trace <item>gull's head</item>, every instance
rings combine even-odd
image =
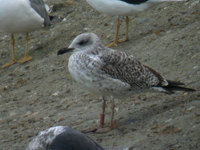
[[[69,46],[68,48],[64,48],[59,50],[57,54],[60,55],[67,52],[75,51],[76,52],[81,51],[92,50],[96,48],[94,47],[97,47],[102,44],[101,43],[100,40],[96,34],[92,33],[85,33],[78,35],[72,42]]]
[[[69,47],[69,48],[73,48],[79,50],[85,49],[89,49],[94,47],[94,45],[98,44],[99,41],[100,43],[99,39],[96,34],[92,33],[84,33],[79,35],[72,41],[72,42]]]

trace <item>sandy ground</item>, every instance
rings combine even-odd
[[[160,72],[167,78],[173,80],[178,80],[183,82],[189,87],[194,88],[198,91],[192,93],[178,92],[172,95],[168,95],[161,93],[145,93],[133,95],[129,98],[116,100],[115,129],[110,132],[103,134],[87,134],[108,150],[200,150],[200,83],[200,4],[199,0],[190,0],[187,2],[181,2],[163,3],[131,17],[130,32],[130,40],[124,43],[119,44],[115,49],[119,49],[134,55],[143,63],[155,69]],[[61,56],[56,55],[57,50],[70,44],[74,37],[83,32],[94,32],[102,39],[103,44],[107,44],[113,39],[115,24],[115,17],[113,17],[101,14],[92,9],[84,0],[75,0],[71,5],[65,4],[65,0],[47,0],[47,2],[53,9],[51,13],[53,15],[59,16],[60,19],[54,19],[53,24],[50,28],[37,31],[31,33],[30,48],[30,54],[34,60],[24,64],[17,64],[5,69],[0,69],[0,150],[24,150],[26,146],[38,132],[49,127],[59,125],[67,125],[79,130],[98,125],[98,120],[101,109],[101,101],[99,97],[85,90],[71,78],[67,68],[68,54]],[[10,42],[10,34],[0,33],[0,66],[9,61],[10,57],[10,52],[8,46]],[[16,37],[16,50],[18,59],[23,56],[25,48],[25,36],[19,33]],[[110,111],[110,105],[109,100],[106,112],[106,123],[109,123]],[[124,34],[125,26],[123,23],[120,36],[121,38]]]

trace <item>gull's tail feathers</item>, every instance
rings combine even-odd
[[[196,90],[191,88],[183,87],[185,85],[184,83],[175,81],[167,80],[168,84],[167,86],[156,86],[151,88],[157,91],[162,92],[163,92],[167,94],[172,94],[176,91],[180,91],[191,92],[197,91]]]
[[[167,93],[174,93],[174,91],[180,91],[193,92],[197,90],[191,88],[183,87],[181,86],[186,85],[184,83],[175,81],[167,80],[168,84],[167,86],[161,87],[166,90]]]

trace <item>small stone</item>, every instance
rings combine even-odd
[[[13,126],[9,129],[17,129],[17,126]]]
[[[67,0],[65,3],[65,4],[70,5],[74,4],[73,3],[73,1],[69,0]]]
[[[9,87],[8,86],[4,86],[3,90],[5,91],[9,89]]]
[[[64,18],[63,17],[62,22],[64,22],[68,19]]]
[[[9,116],[11,117],[16,115],[16,113],[14,112],[10,112]]]
[[[117,113],[119,111],[119,107],[116,107],[115,110]]]
[[[192,68],[194,69],[198,69],[200,67],[198,66],[197,65]]]
[[[26,92],[30,92],[32,91],[27,89]]]
[[[194,106],[190,106],[192,107],[187,108],[187,111],[190,111],[196,107]]]
[[[63,117],[59,119],[58,122],[60,122],[65,120],[67,119]]]
[[[85,107],[84,108],[85,111],[89,109],[88,108],[87,106]]]
[[[68,90],[67,88],[66,93],[70,93],[71,92],[69,88]]]
[[[58,96],[59,94],[59,92],[56,92],[51,95],[55,96]]]
[[[149,21],[149,19],[147,18],[142,18],[144,19],[140,19],[138,22],[138,24],[141,24]]]
[[[176,38],[175,37],[174,41],[178,41],[180,39]]]
[[[172,121],[171,117],[170,119],[166,120],[165,122],[167,123]]]
[[[30,116],[32,114],[31,111],[27,111],[25,115],[23,116],[25,117]]]
[[[9,73],[8,77],[9,76],[15,76],[17,75],[13,73]]]

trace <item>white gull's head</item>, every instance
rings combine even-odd
[[[76,37],[75,38],[69,46],[70,47],[61,48],[63,49],[58,50],[57,55],[61,55],[65,53],[72,52],[72,51],[75,52],[87,51],[88,52],[94,51],[98,49],[100,50],[105,49],[102,47],[104,47],[101,42],[97,35],[93,33],[85,33],[81,34]]]
[[[101,45],[101,42],[97,35],[93,33],[85,33],[78,35],[72,42],[68,48],[73,48],[76,53],[76,51],[89,50],[94,49],[96,47]]]

